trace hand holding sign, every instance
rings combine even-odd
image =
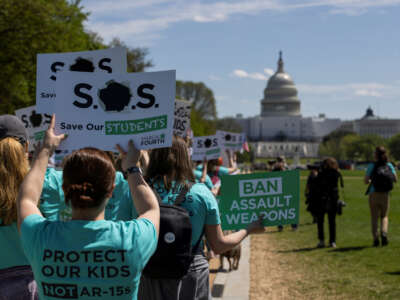
[[[219,145],[219,141],[217,135],[211,136],[193,137],[193,149],[192,160],[196,161],[204,159],[206,156],[207,160],[216,159],[220,157],[221,155],[221,149]]]
[[[262,215],[259,215],[258,220],[254,221],[248,225],[247,229],[248,234],[256,234],[265,232],[265,228],[263,224],[263,219]]]
[[[118,143],[116,146],[121,156],[122,161],[121,162],[121,166],[124,171],[125,171],[130,168],[138,165],[140,158],[142,154],[140,150],[136,148],[132,140],[129,140],[128,145],[128,149],[127,153]]]
[[[49,155],[51,156],[55,150],[66,137],[67,139],[67,135],[64,134],[56,135],[54,131],[55,127],[55,115],[53,114],[50,125],[49,126],[45,134],[45,138],[44,139],[42,148],[47,150],[49,151]]]

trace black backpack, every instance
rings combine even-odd
[[[394,175],[392,172],[391,168],[385,163],[386,164],[375,164],[371,176],[371,183],[374,187],[376,192],[388,192],[392,190],[393,188],[393,183],[395,179]]]
[[[180,205],[184,200],[193,183],[189,183],[189,187],[182,188],[174,204],[168,204],[160,203],[160,222],[159,237],[156,251],[150,259],[143,271],[144,275],[151,278],[164,278],[179,279],[187,274],[193,258],[193,252],[196,251],[201,241],[201,237],[192,250],[191,242],[192,238],[192,226],[190,220],[189,213]]]

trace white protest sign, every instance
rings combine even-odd
[[[56,100],[56,84],[59,80],[60,74],[65,73],[71,73],[75,74],[83,72],[89,72],[105,74],[127,73],[127,48],[119,47],[114,48],[91,51],[75,52],[63,53],[41,54],[37,54],[37,76],[36,99],[36,107],[39,112],[51,114],[54,112],[53,105]]]
[[[35,150],[33,148],[34,144],[43,139],[45,131],[46,131],[50,123],[51,119],[51,115],[47,114],[41,114],[37,112],[35,106],[31,106],[29,107],[23,108],[15,111],[15,115],[22,121],[26,128],[29,136],[29,151]]]
[[[243,144],[245,141],[245,135],[242,133],[234,133],[226,131],[217,131],[217,133],[216,133],[220,140],[221,147],[224,149],[230,149],[228,150],[238,151],[242,149]]]
[[[221,149],[217,135],[211,135],[213,136],[208,136],[194,137],[193,140],[193,145],[192,160],[195,161],[201,161],[206,157],[208,161],[209,160],[214,159],[218,159],[221,155]]]
[[[77,149],[87,146],[97,147],[103,150],[114,150],[117,143],[126,148],[128,140],[132,139],[138,148],[145,149],[168,147],[172,145],[172,139],[174,116],[175,84],[175,71],[164,71],[160,72],[113,74],[115,75],[79,73],[64,73],[56,87],[57,100],[55,104],[56,122],[56,132],[70,135],[61,145],[59,149],[66,149],[70,150]]]
[[[189,101],[176,99],[175,102],[175,111],[174,130],[174,134],[182,137],[186,135],[187,131],[190,127],[190,122],[191,104]]]

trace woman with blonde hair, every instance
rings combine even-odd
[[[22,299],[37,299],[36,284],[33,278],[33,274],[23,250],[20,240],[17,227],[17,208],[16,201],[19,188],[26,174],[28,173],[29,165],[27,157],[28,141],[27,142],[28,135],[23,124],[17,117],[10,115],[2,115],[0,118],[0,218],[0,254],[0,299],[11,299],[15,300]]]

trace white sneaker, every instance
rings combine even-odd
[[[333,243],[330,243],[330,247],[335,248],[337,248],[337,246],[335,242],[331,242]]]

